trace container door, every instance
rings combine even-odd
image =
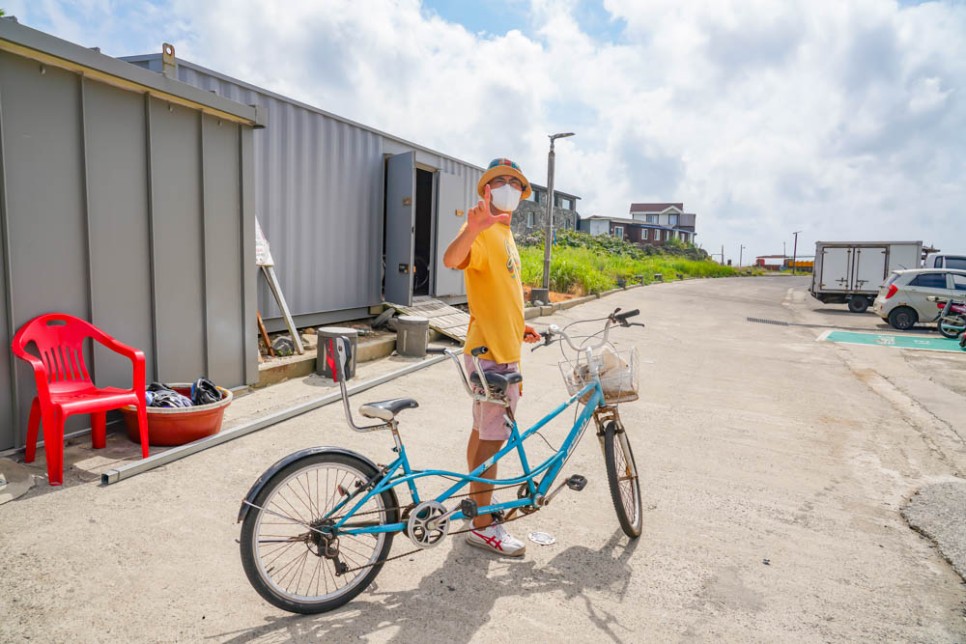
[[[886,263],[886,247],[862,247],[855,249],[853,272],[854,281],[850,289],[858,291],[876,291],[883,281],[888,273]]]
[[[462,271],[445,267],[443,261],[445,250],[455,237],[466,220],[466,209],[463,178],[455,174],[439,172],[438,177],[438,199],[436,235],[435,264],[434,273],[436,277],[435,292],[436,297],[464,295],[465,289]]]
[[[846,291],[849,287],[850,268],[852,249],[845,247],[827,247],[823,250],[820,286],[820,291]]]
[[[390,158],[387,162],[385,271],[384,294],[385,300],[400,305],[412,305],[415,216],[415,152],[408,152]]]

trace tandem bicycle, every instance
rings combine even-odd
[[[347,356],[347,339],[333,338],[338,379],[348,425],[357,432],[389,431],[394,442],[395,459],[381,466],[361,454],[338,447],[311,447],[286,456],[263,473],[250,489],[239,510],[241,559],[248,580],[266,601],[286,611],[309,614],[325,612],[346,604],[369,586],[385,563],[440,544],[451,532],[452,524],[488,512],[504,523],[545,508],[564,487],[578,491],[586,485],[585,477],[575,474],[558,483],[557,479],[593,419],[604,458],[610,494],[622,531],[633,540],[642,533],[642,507],[638,475],[631,446],[619,413],[619,404],[638,399],[638,362],[636,350],[618,352],[608,338],[613,326],[645,326],[628,320],[640,312],[616,310],[605,318],[576,321],[563,328],[551,324],[537,348],[558,342],[565,359],[559,364],[570,397],[529,428],[521,432],[506,399],[506,390],[521,383],[522,375],[487,373],[479,368],[478,358],[487,348],[475,347],[470,352],[477,370],[468,378],[456,351],[444,351],[455,363],[466,391],[475,400],[503,404],[511,435],[501,450],[468,474],[436,469],[415,470],[409,460],[397,418],[401,411],[419,406],[416,400],[404,398],[362,404],[359,413],[378,422],[360,427],[352,417],[344,375]],[[559,447],[544,461],[531,465],[524,444],[566,409],[575,407],[575,420]],[[463,491],[471,481],[484,481],[498,488],[516,489],[515,498],[481,507]],[[513,452],[519,457],[521,475],[494,479],[481,477],[493,464]],[[427,478],[453,482],[444,492],[429,499],[419,492],[419,483]],[[402,532],[416,549],[390,557],[393,538]],[[603,329],[581,337],[567,330],[577,324],[602,323]]]

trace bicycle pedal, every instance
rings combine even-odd
[[[587,483],[587,478],[579,474],[575,474],[567,479],[566,484],[568,488],[574,491],[580,491],[584,489]]]
[[[469,498],[465,498],[460,503],[460,509],[465,519],[472,519],[478,516],[478,505],[476,501]]]

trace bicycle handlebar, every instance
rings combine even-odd
[[[565,330],[556,325],[551,324],[544,333],[544,342],[530,350],[534,351],[541,347],[552,344],[556,335],[562,337],[574,352],[590,351],[604,346],[608,341],[609,329],[616,324],[624,327],[637,326],[645,327],[644,323],[631,323],[626,320],[640,314],[640,310],[636,309],[622,313],[619,307],[605,318],[586,320],[579,320],[571,323],[568,327],[575,324],[606,320],[601,339],[597,344],[589,345],[583,343],[579,346],[575,345]]]
[[[635,309],[622,313],[619,307],[605,318],[585,320],[579,320],[571,323],[568,327],[574,324],[606,320],[602,336],[599,342],[592,345],[583,343],[579,346],[575,345],[565,329],[552,323],[543,334],[544,342],[534,347],[531,351],[552,344],[556,336],[562,337],[575,352],[590,352],[607,344],[610,328],[616,324],[624,327],[637,326],[645,327],[643,323],[631,323],[626,320],[640,314],[640,309]],[[470,349],[470,355],[480,375],[484,391],[482,395],[474,392],[459,357],[460,353],[449,348],[441,349],[432,348],[432,353],[443,353],[450,357],[456,366],[467,394],[472,398],[488,401],[493,399],[486,378],[485,372],[480,367],[478,357],[488,351],[486,345]]]
[[[640,314],[640,310],[636,309],[629,311],[625,313],[617,313],[621,309],[617,309],[610,317],[618,323],[624,325],[628,318],[634,317]]]

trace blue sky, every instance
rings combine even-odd
[[[456,0],[436,0],[422,3],[426,13],[434,13],[448,21],[460,24],[473,33],[502,34],[515,29],[526,33],[530,31],[530,25],[526,3],[520,0],[494,0],[483,2],[468,2]]]
[[[536,37],[541,26],[540,22],[533,20],[530,13],[530,3],[526,0],[434,0],[422,2],[422,6],[426,12],[434,13],[444,19],[461,25],[474,34],[500,35],[512,30],[517,30],[531,37]],[[625,24],[622,19],[614,17],[606,10],[601,0],[583,0],[572,7],[573,16],[579,21],[582,31],[600,41],[609,42],[619,41]]]
[[[697,213],[698,244],[736,260],[742,244],[745,258],[790,249],[793,231],[800,230],[799,249],[810,249],[818,239],[919,239],[953,252],[966,250],[966,11],[962,1],[826,0],[511,0],[204,0],[0,0],[1,7],[27,25],[113,56],[159,52],[162,41],[174,43],[179,57],[478,165],[500,155],[516,159],[536,183],[546,183],[547,134],[566,130],[578,134],[557,144],[556,186],[578,196],[581,215],[626,216],[631,202],[684,202],[686,211]]]

